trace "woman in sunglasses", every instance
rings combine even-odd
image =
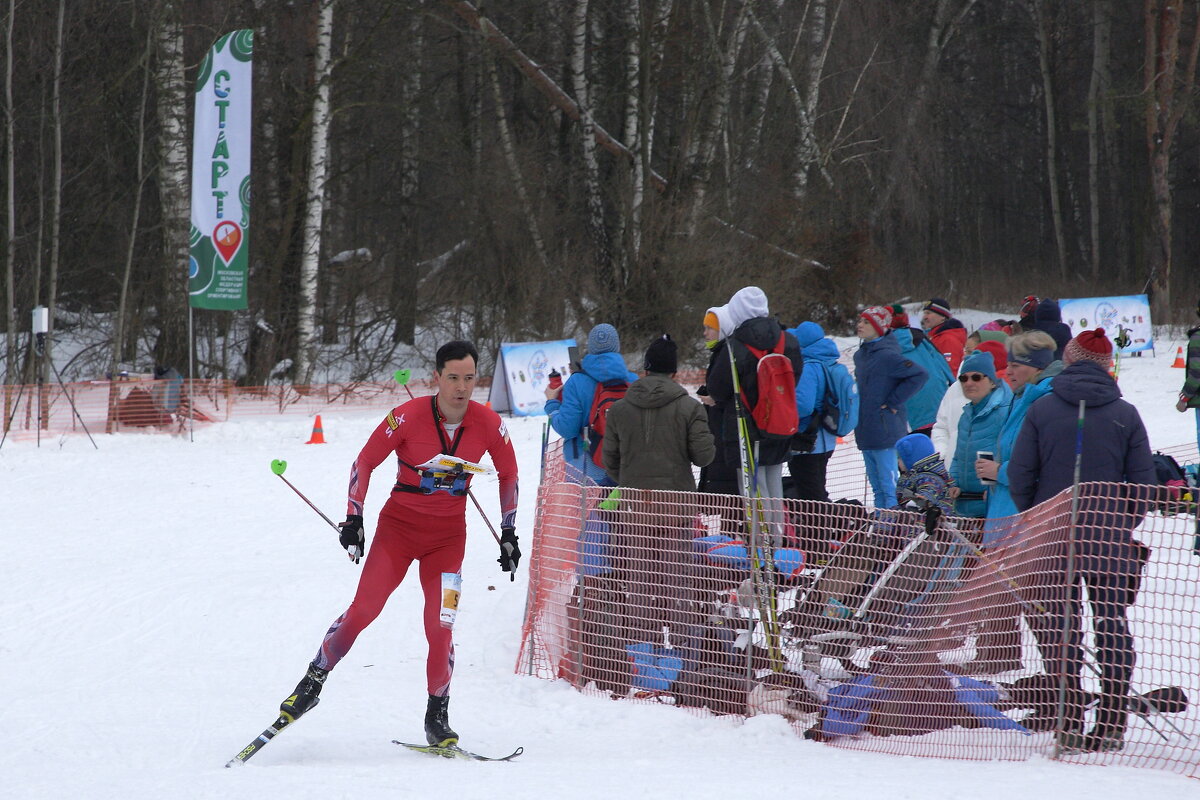
[[[986,487],[979,474],[980,453],[994,458],[997,442],[1002,426],[1008,417],[1012,401],[1012,392],[1008,385],[997,377],[994,359],[990,352],[977,350],[963,361],[958,380],[967,403],[959,420],[957,442],[949,473],[957,485],[957,494],[952,490],[956,512],[963,516],[984,518],[987,508]]]

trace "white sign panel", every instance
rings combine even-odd
[[[1121,296],[1074,299],[1063,299],[1059,301],[1062,321],[1070,326],[1073,337],[1083,331],[1103,327],[1110,340],[1116,341],[1120,328],[1127,330],[1130,341],[1128,346],[1120,349],[1121,354],[1154,349],[1149,302],[1146,294]]]
[[[569,348],[577,346],[574,339],[544,342],[510,343],[501,344],[489,397],[493,410],[500,412],[509,412],[518,416],[529,416],[543,413],[546,400],[545,394],[551,370],[558,370],[564,382],[570,373]]]

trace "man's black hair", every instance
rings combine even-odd
[[[478,365],[479,359],[477,351],[473,344],[464,340],[455,340],[442,345],[436,353],[435,368],[440,374],[448,361],[460,360],[468,356],[472,357],[474,364]]]

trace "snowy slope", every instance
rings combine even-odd
[[[0,463],[0,798],[400,798],[407,797],[498,798],[734,797],[780,792],[806,798],[969,798],[1155,796],[1200,797],[1198,783],[1158,771],[1073,766],[1046,761],[981,763],[876,756],[803,741],[778,716],[741,721],[699,717],[670,708],[585,697],[567,686],[513,675],[526,585],[524,572],[511,584],[495,564],[495,544],[473,508],[467,510],[470,535],[456,638],[457,667],[450,718],[468,746],[489,754],[524,744],[527,753],[511,765],[448,762],[402,751],[390,739],[419,740],[424,703],[424,646],[416,578],[411,576],[328,681],[321,705],[241,769],[222,766],[267,725],[302,673],[328,625],[349,603],[360,571],[340,551],[333,532],[268,469],[273,457],[289,461],[287,476],[332,518],[341,519],[349,466],[380,412],[324,414],[325,446],[304,446],[310,424],[304,416],[231,423],[197,430],[196,440],[144,435],[98,436],[99,452],[83,437],[4,444]],[[1183,374],[1161,359],[1127,359],[1121,386],[1144,413],[1155,447],[1186,442],[1195,434],[1191,418],[1170,407]],[[533,525],[542,419],[512,420],[522,471],[521,532]],[[372,521],[390,485],[381,475],[367,500]],[[495,516],[494,483],[481,482],[476,495]]]

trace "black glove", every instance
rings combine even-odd
[[[931,536],[936,529],[942,512],[940,508],[934,505],[929,505],[924,510],[924,526],[925,532]]]
[[[340,532],[339,540],[342,546],[348,551],[350,559],[357,564],[365,553],[365,536],[363,528],[363,519],[361,515],[347,515],[346,521],[339,524]]]
[[[503,527],[501,531],[500,546],[500,556],[498,560],[503,572],[513,573],[509,579],[515,582],[515,572],[521,557],[517,536],[513,527]]]

